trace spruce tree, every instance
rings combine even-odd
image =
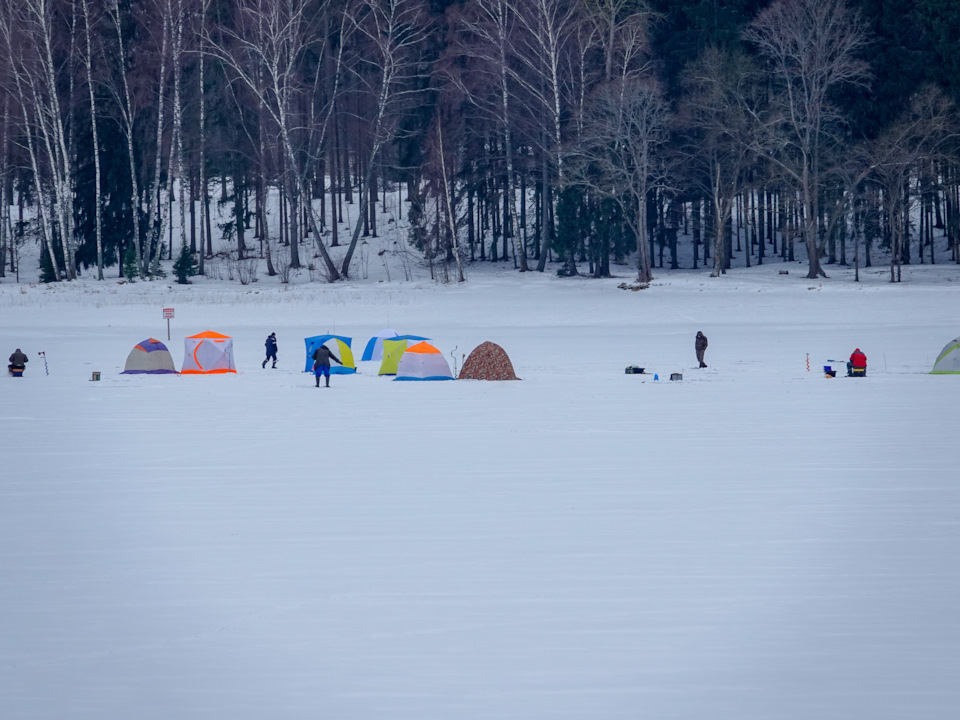
[[[197,266],[193,256],[186,242],[183,241],[179,255],[173,266],[173,271],[179,284],[190,284],[189,278],[197,274]]]
[[[124,253],[122,263],[122,276],[129,282],[135,282],[139,275],[139,271],[134,244],[130,240]]]
[[[51,283],[59,281],[59,279],[51,261],[48,251],[42,247],[40,257],[40,283]],[[55,248],[54,250],[59,259],[62,253],[57,253]]]

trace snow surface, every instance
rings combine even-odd
[[[5,720],[204,719],[461,720],[520,719],[941,720],[957,716],[960,700],[960,494],[956,467],[960,378],[927,375],[942,345],[959,334],[960,267],[907,266],[902,284],[891,285],[885,266],[862,271],[863,283],[834,267],[829,280],[804,281],[805,265],[773,263],[711,279],[708,271],[670,272],[639,293],[616,289],[629,275],[602,281],[471,267],[467,284],[445,286],[419,281],[278,284],[273,278],[248,286],[202,279],[187,288],[166,281],[120,285],[114,279],[47,286],[0,283],[0,352],[21,347],[31,358],[24,378],[0,377],[0,422],[4,428],[0,493],[0,717]],[[522,382],[395,383],[377,376],[375,362],[318,390],[302,371],[305,337],[328,331],[351,336],[358,359],[366,340],[384,327],[427,336],[456,361],[486,339],[505,347]],[[179,368],[185,336],[209,329],[234,336],[237,376],[120,376],[127,352],[148,335],[168,342],[162,307],[176,308],[169,345]],[[869,357],[868,378],[843,379],[843,363],[856,345]],[[264,338],[275,330],[280,341],[279,369],[261,369]],[[708,335],[707,370],[695,370],[695,331]],[[627,364],[647,367],[648,375],[624,375]],[[842,371],[828,380],[821,369],[828,362]]]

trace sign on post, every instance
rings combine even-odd
[[[170,319],[174,318],[174,308],[163,308],[163,316],[167,321],[168,337],[168,341],[170,341]]]

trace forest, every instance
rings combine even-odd
[[[81,272],[107,277],[158,278],[166,259],[201,275],[216,252],[263,261],[270,277],[308,265],[329,283],[352,276],[358,243],[378,233],[378,204],[393,196],[421,259],[461,282],[470,263],[508,263],[519,272],[557,268],[559,275],[611,276],[611,264],[630,262],[641,285],[689,260],[718,277],[733,266],[778,260],[805,261],[808,279],[827,274],[830,264],[889,264],[891,282],[899,282],[903,264],[960,260],[960,126],[955,103],[960,95],[960,3],[951,0],[261,0],[0,0],[0,276],[16,271],[25,247],[37,248],[44,282],[70,281]]]

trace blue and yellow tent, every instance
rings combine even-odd
[[[306,359],[304,372],[313,372],[313,354],[321,345],[325,345],[341,360],[342,365],[331,364],[331,374],[341,374],[356,373],[356,368],[351,348],[352,338],[334,335],[322,335],[305,338],[306,352]]]
[[[403,335],[392,338],[385,338],[383,341],[383,356],[378,375],[396,375],[399,361],[404,352],[408,347],[427,340],[427,338],[411,335]]]
[[[395,338],[399,336],[397,332],[389,328],[381,331],[376,335],[370,338],[361,357],[361,361],[382,360],[383,352],[383,340]]]

